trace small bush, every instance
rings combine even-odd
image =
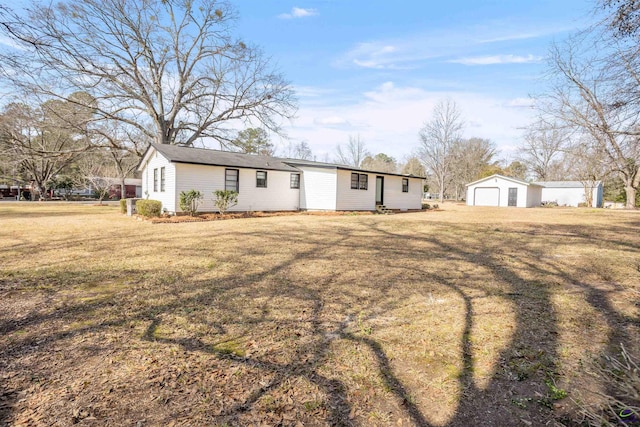
[[[126,199],[120,199],[120,211],[122,214],[126,214],[127,212]]]
[[[542,201],[541,204],[542,207],[558,207],[558,203],[555,201]]]
[[[193,189],[188,191],[182,191],[179,196],[180,200],[179,199],[180,208],[185,212],[192,216],[196,215],[199,203],[199,202],[203,197],[201,192]]]
[[[145,217],[159,217],[161,213],[162,205],[161,201],[153,200],[138,200],[136,203],[136,209],[137,213]]]
[[[215,206],[216,206],[221,214],[223,214],[230,208],[237,205],[238,199],[238,194],[236,191],[226,190],[218,190],[214,192],[215,197],[214,202]]]
[[[588,207],[588,204],[583,202],[579,203],[578,202],[578,207],[583,207],[581,208]]]
[[[427,203],[423,203],[422,205],[422,209],[424,210],[428,210],[431,209],[431,205]]]

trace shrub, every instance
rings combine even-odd
[[[238,199],[238,194],[236,191],[226,190],[218,190],[214,192],[215,197],[214,202],[215,206],[216,206],[221,214],[223,214],[230,208],[237,205]]]
[[[203,196],[201,192],[193,189],[188,191],[182,191],[179,196],[180,198],[179,203],[180,207],[183,211],[188,213],[190,216],[194,216],[197,212],[198,205]]]
[[[154,200],[148,200],[138,200],[136,203],[136,209],[137,213],[145,217],[159,217],[161,212],[162,204],[160,201]]]
[[[127,210],[126,199],[120,199],[120,211],[122,214],[126,214],[127,212]]]
[[[542,207],[558,207],[558,203],[555,201],[542,201],[541,204]]]
[[[431,209],[431,205],[427,203],[423,203],[422,205],[422,209],[424,210],[428,210]]]

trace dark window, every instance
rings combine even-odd
[[[409,179],[407,178],[402,178],[402,192],[403,192],[407,193],[409,190]]]
[[[364,174],[360,174],[359,177],[359,189],[364,190],[368,190],[368,175]]]
[[[351,176],[351,189],[358,189],[359,187],[359,174],[355,173],[352,173]]]
[[[355,189],[366,190],[368,189],[368,176],[369,175],[365,174],[351,173],[351,189]]]
[[[256,174],[256,187],[265,188],[267,187],[267,172],[265,171],[257,171]]]
[[[235,169],[225,169],[225,190],[239,192],[239,170]]]
[[[156,168],[154,168],[153,173],[153,191],[156,192],[158,191],[158,169]]]
[[[290,176],[290,188],[293,189],[299,189],[300,187],[300,174],[298,173],[292,173]]]
[[[165,167],[161,167],[160,170],[160,191],[163,192],[165,191]]]

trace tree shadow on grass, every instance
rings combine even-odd
[[[296,248],[281,259],[248,273],[235,271],[220,279],[196,279],[167,267],[167,279],[139,306],[129,304],[136,291],[126,291],[109,298],[73,303],[63,308],[43,312],[35,311],[16,322],[6,319],[0,326],[0,333],[6,335],[20,329],[34,329],[55,321],[73,322],[102,313],[103,320],[68,331],[48,330],[46,336],[30,336],[14,339],[11,348],[0,350],[2,361],[44,351],[49,347],[72,336],[98,334],[110,328],[125,328],[129,322],[144,322],[147,326],[141,337],[145,342],[160,346],[177,346],[189,353],[198,353],[256,370],[269,379],[263,384],[256,384],[236,402],[211,415],[214,421],[241,424],[262,398],[293,378],[303,379],[316,386],[325,396],[326,417],[314,421],[337,425],[364,423],[364,419],[353,420],[354,399],[346,382],[323,371],[332,362],[329,349],[333,334],[348,342],[358,342],[370,349],[377,371],[403,415],[416,425],[431,426],[433,417],[412,400],[413,391],[388,353],[388,344],[375,337],[355,333],[344,319],[365,311],[377,316],[391,311],[398,302],[424,290],[407,285],[393,275],[400,272],[396,264],[406,260],[417,282],[449,290],[459,296],[463,310],[461,333],[457,346],[461,369],[456,378],[460,390],[455,411],[446,425],[509,425],[517,417],[536,422],[548,422],[555,416],[544,404],[531,403],[527,409],[515,407],[510,397],[545,397],[545,380],[558,376],[558,320],[549,285],[542,278],[551,278],[582,290],[591,306],[604,315],[612,333],[607,339],[612,348],[618,340],[629,338],[629,329],[638,327],[635,317],[621,314],[610,304],[609,297],[600,289],[564,270],[561,263],[545,256],[545,251],[533,244],[555,239],[561,234],[579,244],[598,246],[590,237],[594,231],[581,235],[561,226],[538,229],[523,241],[514,230],[479,236],[475,228],[456,225],[455,231],[471,237],[461,242],[450,236],[410,232],[390,219],[366,218],[367,228],[352,220],[331,222],[312,232],[292,227],[287,234],[268,229],[243,233],[246,242],[260,242],[262,246],[248,244],[234,257],[259,260],[266,252],[260,248],[291,247]],[[164,336],[158,332],[165,320],[190,307],[202,308],[210,305],[218,307],[227,318],[217,319],[205,314],[188,315],[189,320],[225,336],[240,327],[257,340],[253,327],[265,332],[278,323],[299,330],[303,339],[284,362],[270,353],[243,356],[216,347],[215,342],[188,331],[187,336]],[[488,292],[494,292],[514,309],[514,330],[509,341],[497,355],[498,364],[486,387],[479,387],[473,377],[477,370],[473,342],[479,314],[476,305]],[[462,279],[446,268],[432,269],[445,264],[482,266],[486,274],[481,278],[466,275]],[[310,313],[298,319],[295,310],[281,306],[283,298],[295,300],[302,307],[310,307]],[[622,243],[607,239],[609,244],[632,254],[637,246],[633,241]],[[513,378],[505,371],[518,364],[526,364],[520,378]],[[246,298],[246,305],[255,306],[255,314],[244,314],[237,298]],[[145,271],[126,271],[126,276],[144,280]],[[312,264],[336,267],[334,271],[316,272]],[[348,259],[348,265],[336,260],[358,252],[361,259]],[[504,289],[494,290],[484,280],[499,282]],[[342,269],[350,264],[366,278]],[[198,249],[180,254],[185,257],[198,255]],[[451,229],[451,223],[440,227]]]

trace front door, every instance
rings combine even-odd
[[[380,176],[377,176],[376,179],[376,203],[375,201],[376,206],[385,204],[384,203],[383,197],[384,187],[384,177]]]
[[[517,188],[509,188],[508,193],[508,206],[513,206],[513,207],[517,206]]]

